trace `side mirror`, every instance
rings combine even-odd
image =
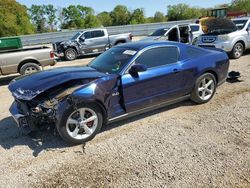
[[[137,64],[133,65],[130,69],[129,72],[133,74],[137,74],[139,72],[143,72],[147,70],[147,67],[145,65],[141,64]]]
[[[85,39],[84,37],[80,37],[79,39],[82,43],[83,41],[84,43]]]
[[[250,31],[250,27],[249,26],[246,30],[248,33]]]

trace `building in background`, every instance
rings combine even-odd
[[[208,16],[210,16],[218,18],[218,17],[223,18],[227,18],[225,17],[232,18],[241,17],[248,16],[248,13],[246,12],[234,11],[230,11],[229,12],[228,7],[219,7],[221,8],[210,9],[212,10],[208,11]]]

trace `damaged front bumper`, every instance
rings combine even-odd
[[[12,104],[9,110],[18,127],[21,128],[30,128],[30,130],[34,131],[39,129],[40,125],[50,125],[55,123],[56,121],[55,112],[56,114],[55,109],[45,109],[44,107],[40,106],[38,106],[33,108],[29,108],[26,103],[20,102],[17,100],[15,100]]]
[[[27,120],[26,116],[23,114],[19,112],[17,102],[15,102],[17,101],[13,102],[9,110],[13,118],[17,124],[17,126],[21,128],[22,127],[27,127],[29,126]]]

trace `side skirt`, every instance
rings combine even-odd
[[[120,116],[115,117],[108,120],[108,124],[111,123],[124,119],[147,112],[157,109],[170,105],[183,101],[190,99],[190,95],[186,95],[186,96],[181,97],[173,100],[157,104],[158,105],[155,105],[145,108],[135,111],[134,111],[130,113],[124,114]]]

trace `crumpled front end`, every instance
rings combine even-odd
[[[15,100],[9,109],[19,128],[20,127],[28,127],[32,130],[37,130],[39,127],[54,124],[57,122],[56,114],[57,114],[58,105],[77,89],[87,84],[82,80],[80,81],[76,81],[65,83],[45,91],[36,91],[36,92],[28,90],[18,89],[12,93],[15,99]]]
[[[59,56],[57,57],[63,56],[65,50],[69,47],[73,47],[78,48],[77,42],[73,40],[68,40],[70,41],[64,41],[53,43],[53,48],[56,55],[57,56]]]
[[[19,128],[20,127],[28,127],[32,129],[32,130],[36,130],[40,125],[48,124],[46,125],[52,124],[56,122],[56,118],[55,118],[57,107],[59,101],[56,99],[49,99],[44,101],[40,100],[23,100],[16,98],[15,97],[15,101],[12,104],[9,110],[11,113]]]

